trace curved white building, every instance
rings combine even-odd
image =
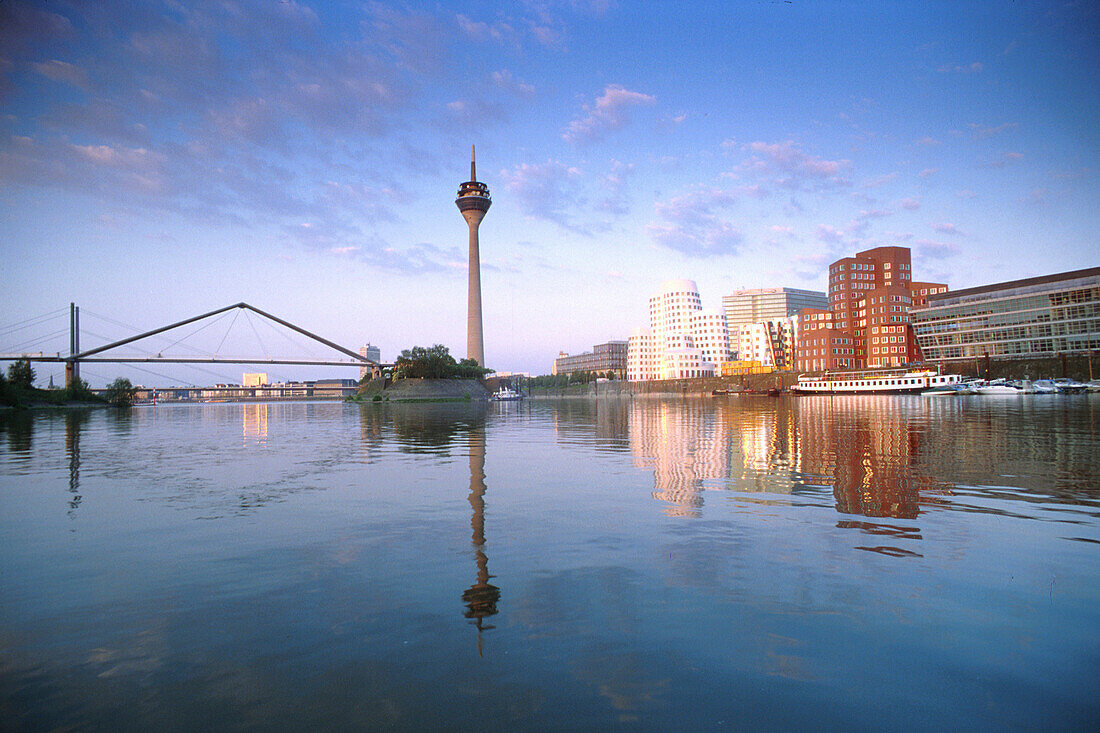
[[[628,343],[628,379],[632,381],[687,378],[716,375],[718,363],[730,359],[729,337],[725,314],[721,310],[704,311],[696,283],[687,279],[674,279],[663,282],[657,294],[650,298],[649,307],[650,329],[639,328],[633,331]]]

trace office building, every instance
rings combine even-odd
[[[889,246],[871,249],[836,261],[829,267],[828,309],[808,308],[799,312],[797,368],[802,371],[862,368],[895,367],[921,360],[922,355],[909,322],[909,312],[913,305],[948,290],[945,283],[913,282],[909,248]]]
[[[770,318],[762,322],[743,324],[738,327],[736,345],[739,360],[758,362],[760,365],[779,370],[786,370],[795,368],[795,356],[797,345],[798,317]]]
[[[372,361],[377,364],[381,362],[380,347],[368,343],[359,350],[361,356]],[[371,372],[371,367],[365,366],[360,368],[360,381]]]
[[[1032,357],[1079,353],[1100,349],[1100,267],[928,295],[926,305],[912,312],[912,328],[925,358],[933,362],[980,357]]]
[[[825,309],[829,307],[828,296],[823,292],[777,287],[758,289],[743,289],[722,297],[723,307],[732,338],[737,336],[740,326],[795,317],[802,308],[812,308]]]
[[[627,355],[628,341],[618,340],[595,345],[592,351],[574,355],[570,355],[564,352],[560,352],[553,365],[552,374],[570,374],[576,372],[584,372],[597,373],[601,376],[606,376],[607,372],[612,372],[617,379],[625,379],[627,372]]]

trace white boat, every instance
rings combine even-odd
[[[1054,382],[1060,394],[1081,394],[1086,392],[1088,388],[1087,384],[1070,379],[1055,379]]]
[[[496,392],[491,395],[491,399],[494,401],[518,401],[523,399],[524,395],[508,386],[503,386]]]
[[[1057,386],[1053,380],[1049,379],[1041,379],[1033,381],[1033,386],[1036,394],[1056,394],[1058,390]]]
[[[840,372],[819,376],[800,375],[792,390],[801,394],[854,394],[899,393],[920,394],[927,390],[959,384],[963,378],[958,374],[941,374],[931,371],[878,370],[857,372]]]
[[[1016,395],[1023,394],[1023,390],[1019,387],[1009,383],[1004,380],[994,380],[976,388],[976,393],[980,395]]]

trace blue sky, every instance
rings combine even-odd
[[[738,287],[825,288],[827,263],[871,246],[902,245],[913,249],[914,276],[958,288],[1098,265],[1100,118],[1100,12],[1094,3],[669,2],[367,3],[268,1],[97,3],[0,3],[0,234],[3,250],[0,350],[24,345],[34,330],[4,331],[5,326],[76,303],[86,312],[84,346],[128,334],[118,323],[147,329],[243,300],[348,346],[378,343],[386,360],[412,345],[446,344],[460,358],[465,348],[466,228],[453,202],[473,143],[494,203],[481,228],[487,362],[496,369],[547,373],[559,349],[577,353],[646,323],[648,298],[667,277],[695,278],[707,308]],[[121,373],[146,383],[214,381],[212,376],[160,367],[155,376],[111,366],[93,369],[92,382]],[[218,353],[255,353],[236,324]],[[67,351],[64,335],[34,342],[33,350]],[[285,368],[279,377],[328,376],[332,371]]]

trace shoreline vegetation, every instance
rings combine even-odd
[[[446,346],[437,344],[431,347],[415,346],[402,352],[388,373],[380,377],[364,378],[356,394],[348,397],[347,401],[356,403],[413,402],[466,402],[489,400],[490,392],[483,382],[484,378],[495,370],[482,367],[473,359],[454,360]]]
[[[6,375],[0,372],[0,409],[86,409],[96,407],[109,407],[124,408],[132,406],[136,390],[127,378],[118,378],[107,387],[102,396],[92,392],[87,382],[76,378],[72,384],[63,388],[41,389],[34,386],[35,372],[28,359],[19,359],[11,364]]]

